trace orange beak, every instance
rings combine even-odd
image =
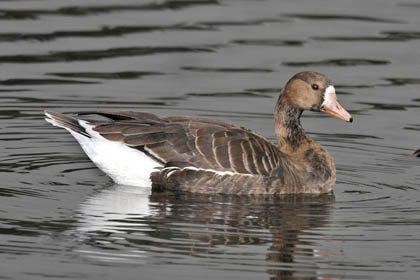
[[[333,86],[329,86],[326,90],[324,96],[324,101],[321,106],[321,111],[331,116],[344,120],[348,122],[352,122],[353,121],[353,117],[341,106],[337,100],[335,90]]]

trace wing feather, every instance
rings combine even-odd
[[[243,159],[243,157],[238,155],[242,155],[242,150],[241,143],[245,140],[239,139],[235,139],[231,141],[229,141],[228,146],[229,158],[233,170],[238,173],[248,173],[248,171],[245,167]]]
[[[248,171],[248,173],[253,174],[258,174],[257,169],[256,169],[253,157],[253,151],[251,147],[251,145],[249,141],[244,141],[242,142],[241,143],[242,152],[242,156],[244,163],[245,167]]]
[[[172,117],[160,118],[150,113],[132,112],[100,112],[99,114],[113,120],[108,122],[98,121],[94,130],[110,141],[120,141],[131,147],[145,151],[163,163],[176,162],[205,169],[212,169],[216,171],[228,171],[240,174],[250,174],[267,176],[280,165],[283,156],[277,147],[271,142],[249,130],[220,121],[215,121],[203,118],[183,117]]]

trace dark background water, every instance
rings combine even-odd
[[[0,1],[0,143],[0,279],[413,279],[417,279],[420,271],[420,160],[410,155],[420,147],[420,4],[413,0],[349,1],[317,0],[261,1],[253,0],[81,1],[24,0],[20,1]],[[335,195],[316,199],[306,197],[266,198],[192,196],[170,197],[151,195],[140,188],[115,185],[90,162],[69,134],[46,123],[41,115],[43,109],[67,112],[100,109],[125,109],[147,111],[164,115],[182,114],[218,118],[246,126],[274,141],[272,113],[280,88],[295,72],[312,70],[326,73],[335,83],[341,104],[353,114],[355,121],[352,125],[317,113],[305,112],[302,122],[309,135],[324,145],[335,159],[338,174]]]

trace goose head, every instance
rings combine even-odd
[[[330,80],[323,74],[310,71],[304,71],[296,74],[288,81],[283,90],[280,97],[283,104],[287,104],[287,106],[301,111],[306,110],[322,112],[334,117],[344,120],[351,123],[353,120],[352,116],[341,106],[337,99],[335,89]]]

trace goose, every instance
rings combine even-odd
[[[105,111],[78,113],[78,118],[51,111],[45,111],[46,120],[53,125],[66,129],[77,140],[84,151],[94,164],[118,184],[148,187],[154,192],[219,194],[248,195],[316,194],[331,193],[336,179],[336,170],[333,160],[325,148],[305,134],[300,121],[303,110],[323,112],[329,115],[350,122],[354,121],[352,117],[338,102],[334,86],[324,74],[310,71],[296,73],[286,84],[281,91],[275,107],[274,118],[275,122],[274,129],[278,143],[274,143],[246,128],[219,120],[190,116],[171,116],[161,117],[148,112],[121,111],[117,112]],[[105,120],[93,120],[85,117],[89,115],[103,116]]]
[[[420,149],[419,149],[413,153],[414,156],[419,157],[420,157]]]

